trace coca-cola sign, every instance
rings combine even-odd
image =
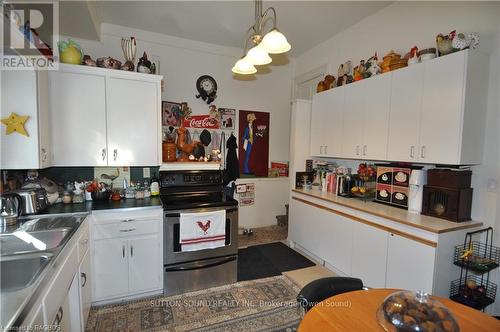
[[[193,128],[217,129],[221,128],[220,127],[220,122],[216,119],[218,118],[210,117],[210,115],[193,115],[188,118],[185,118],[183,123],[184,127]]]

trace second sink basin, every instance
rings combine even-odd
[[[49,253],[44,253],[42,254],[29,254],[21,256],[15,256],[3,257],[0,263],[1,276],[0,281],[0,289],[3,291],[13,291],[30,286],[36,278],[43,270],[53,255]]]
[[[64,241],[71,231],[71,228],[60,228],[51,230],[30,232],[18,231],[12,233],[0,235],[0,256],[50,250],[56,248],[64,243]],[[2,270],[2,278],[3,274],[4,270]]]

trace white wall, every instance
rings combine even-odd
[[[355,66],[361,59],[365,59],[378,52],[379,58],[392,49],[401,54],[405,54],[414,44],[420,48],[435,47],[435,37],[439,32],[447,33],[453,30],[468,32],[475,31],[480,33],[480,51],[490,55],[490,68],[487,117],[483,163],[473,169],[473,179],[474,195],[472,217],[495,229],[495,243],[500,246],[500,197],[499,193],[500,171],[500,2],[397,2],[366,18],[295,59],[294,77],[298,76],[326,64],[333,76],[337,76],[337,69],[340,63],[351,60]],[[497,296],[497,302],[487,309],[500,315],[500,296]],[[492,280],[500,286],[500,272],[496,271],[492,275]],[[488,188],[488,183],[493,184],[493,188]]]
[[[160,59],[160,74],[164,76],[165,84],[162,99],[177,102],[187,101],[195,114],[208,114],[208,105],[200,99],[194,98],[197,93],[195,84],[198,77],[204,74],[212,75],[218,83],[218,97],[213,103],[219,107],[270,112],[270,138],[269,161],[287,161],[289,157],[289,132],[292,64],[269,66],[271,72],[256,75],[254,81],[242,81],[234,78],[231,69],[235,62],[241,55],[242,50],[193,41],[156,33],[108,24],[101,24],[101,42],[75,39],[83,49],[85,54],[91,55],[93,59],[109,55],[123,62],[123,53],[120,46],[121,38],[132,36],[137,37],[137,59],[146,51],[150,59]],[[240,214],[240,223],[248,227],[255,227],[267,224],[274,220],[276,210],[283,205],[283,199],[287,199],[288,181],[273,181],[265,184],[263,192],[271,191],[277,194],[266,199],[273,204],[249,206]],[[258,191],[263,189],[258,185]],[[274,209],[269,208],[276,205]]]

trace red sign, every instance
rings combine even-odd
[[[198,128],[215,129],[219,129],[220,127],[220,122],[215,118],[209,116],[211,115],[193,115],[188,118],[184,119],[183,126],[189,128]]]

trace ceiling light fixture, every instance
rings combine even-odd
[[[262,13],[262,0],[255,0],[255,23],[247,31],[243,48],[244,54],[236,63],[231,71],[237,74],[253,74],[257,72],[255,65],[265,65],[271,63],[272,59],[268,54],[278,54],[287,52],[292,48],[286,38],[277,28],[276,10],[272,7],[268,8]],[[273,21],[273,29],[264,35],[263,30],[268,19]],[[247,51],[248,43],[251,40],[254,46]]]

